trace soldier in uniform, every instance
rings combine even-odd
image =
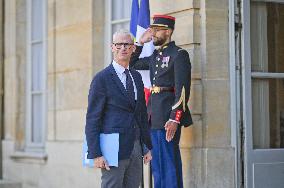
[[[153,158],[151,163],[154,179],[154,188],[183,188],[182,173],[182,166],[179,145],[182,126],[186,127],[192,124],[192,120],[190,112],[187,105],[190,96],[191,74],[191,65],[189,55],[187,51],[177,46],[174,41],[171,41],[171,37],[174,30],[175,18],[167,15],[155,15],[153,18],[153,23],[145,32],[140,39],[139,43],[137,43],[136,50],[132,57],[130,65],[138,70],[150,70],[150,78],[151,82],[150,95],[148,105],[148,113],[151,124],[151,136],[153,145],[152,154]],[[156,48],[151,56],[138,59],[144,43],[151,41],[152,39]]]

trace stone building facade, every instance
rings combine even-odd
[[[1,97],[0,102],[1,106],[2,164],[3,179],[19,182],[23,188],[83,188],[100,187],[100,170],[82,167],[81,158],[88,90],[92,77],[110,62],[110,37],[114,30],[121,27],[128,27],[131,0],[28,0],[0,0],[0,55],[0,75]],[[150,0],[151,16],[155,13],[168,14],[176,17],[176,28],[173,37],[177,44],[189,52],[192,65],[192,85],[189,105],[193,116],[194,124],[182,131],[181,145],[185,188],[228,188],[249,186],[249,165],[253,160],[247,149],[250,145],[241,138],[250,135],[241,130],[250,126],[246,114],[247,95],[244,91],[246,87],[246,51],[251,48],[242,46],[245,42],[247,23],[245,17],[249,13],[244,5],[254,6],[247,1],[221,0]],[[147,177],[145,181],[147,188],[149,179]]]

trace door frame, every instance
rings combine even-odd
[[[234,184],[236,188],[240,188],[243,187],[243,170],[242,141],[242,132],[243,128],[242,117],[242,113],[241,88],[242,90],[241,83],[241,52],[240,48],[241,42],[241,21],[240,2],[237,0],[228,0],[229,6],[229,55],[230,63],[229,68],[230,74],[230,114],[231,136],[231,147],[234,148],[234,180],[235,178]]]
[[[0,0],[0,157],[0,179],[4,178],[3,177],[3,169],[2,148],[2,144],[4,125],[4,119],[3,115],[4,109],[4,39],[5,41],[4,33],[4,29],[5,7],[4,0]]]

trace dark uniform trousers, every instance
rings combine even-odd
[[[151,135],[153,147],[152,152],[153,161],[152,159],[151,164],[154,178],[154,188],[183,188],[182,172],[182,168],[180,152],[179,145],[181,129],[179,128],[177,131],[173,140],[168,143],[166,139],[166,134],[165,130],[155,129],[151,130]]]

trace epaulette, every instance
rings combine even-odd
[[[172,105],[172,110],[174,110],[180,106],[182,103],[182,108],[185,113],[186,108],[185,93],[185,88],[183,85],[180,98],[177,103],[173,106]]]

